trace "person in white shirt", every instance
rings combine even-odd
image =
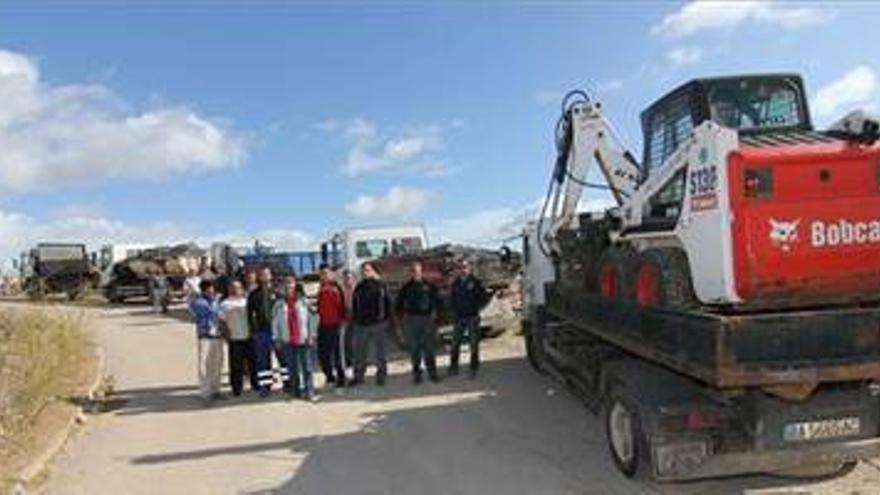
[[[224,329],[224,334],[228,343],[228,355],[229,377],[233,395],[240,396],[242,392],[244,375],[247,373],[252,390],[258,389],[253,359],[252,344],[246,306],[247,300],[242,282],[235,280],[229,287],[229,296],[221,303],[219,317]]]

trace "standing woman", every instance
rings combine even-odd
[[[284,289],[284,297],[275,302],[273,309],[272,327],[273,339],[282,361],[282,366],[288,370],[289,380],[285,385],[285,391],[296,397],[302,397],[310,401],[314,399],[313,366],[312,362],[317,333],[318,321],[317,315],[309,306],[301,286],[297,282],[293,275],[286,278]]]

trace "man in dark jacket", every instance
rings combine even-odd
[[[423,360],[431,381],[438,381],[435,350],[436,332],[435,320],[438,307],[438,301],[437,288],[423,277],[421,262],[416,261],[411,266],[412,278],[402,287],[397,299],[396,309],[398,314],[402,317],[410,349],[413,378],[415,385],[422,382],[422,372],[421,365]]]
[[[376,383],[380,386],[385,384],[387,373],[387,335],[389,319],[391,314],[391,303],[387,288],[381,280],[371,263],[365,262],[362,266],[362,279],[355,288],[352,297],[352,311],[353,339],[355,359],[354,366],[355,370],[352,385],[363,384],[367,363],[368,348],[371,343],[375,346],[376,360]]]
[[[248,321],[253,341],[255,366],[260,396],[265,398],[269,395],[273,381],[272,360],[273,347],[272,326],[273,309],[277,296],[272,286],[272,273],[268,267],[264,267],[258,273],[258,287],[248,294],[246,306]]]
[[[491,297],[490,293],[486,291],[481,280],[472,274],[470,263],[466,260],[462,260],[459,264],[459,274],[453,282],[451,293],[451,303],[454,322],[453,342],[450,353],[450,360],[449,375],[457,375],[459,370],[459,360],[461,344],[466,333],[469,338],[470,360],[470,377],[475,378],[479,366],[480,312],[488,303]]]

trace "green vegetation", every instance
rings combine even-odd
[[[89,341],[85,333],[86,317],[82,312],[66,310],[0,308],[0,491],[26,460],[38,447],[41,439],[45,439],[53,433],[50,429],[64,423],[50,418],[65,413],[70,406],[66,399],[75,395],[91,370],[92,356]]]

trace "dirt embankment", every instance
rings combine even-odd
[[[73,399],[94,373],[93,350],[86,333],[87,317],[83,311],[57,308],[19,307],[0,307],[0,493],[5,493],[15,484],[20,473],[30,460],[44,450],[48,442],[67,426],[77,407]]]

